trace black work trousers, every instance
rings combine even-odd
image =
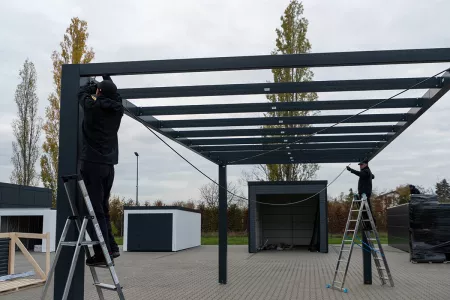
[[[109,198],[114,179],[114,167],[113,165],[81,161],[81,168],[80,172],[84,180],[100,229],[110,254],[114,251],[118,251],[118,247],[113,236],[111,227],[109,209]],[[90,223],[87,230],[92,240],[94,240],[97,235],[93,226]],[[103,253],[100,245],[94,245],[94,254],[103,257]]]
[[[367,202],[369,206],[370,211],[372,215],[374,221],[376,227],[376,222],[375,217],[373,213],[373,211],[370,199],[371,197],[371,193],[365,193],[367,198]],[[368,222],[363,222],[364,228],[371,228],[370,222],[366,221]],[[367,213],[364,212],[362,218],[366,220],[368,220],[368,216]],[[362,194],[364,193],[359,193],[359,199],[362,199]]]

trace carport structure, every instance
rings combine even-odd
[[[445,72],[442,76],[430,78],[393,78],[277,83],[177,86],[119,89],[128,115],[144,123],[150,128],[218,165],[218,182],[221,187],[227,187],[227,166],[249,164],[334,163],[344,163],[357,162],[365,157],[372,159],[384,149],[450,89],[450,72]],[[122,62],[73,65],[62,65],[59,159],[58,175],[77,173],[82,114],[77,101],[77,93],[80,85],[88,77],[106,75],[131,75],[251,70],[281,68],[328,67],[430,63],[450,62],[450,49],[400,50],[255,56]],[[376,109],[384,109],[386,113],[364,114],[352,117],[352,114],[338,114],[338,111],[367,109],[386,99],[371,99],[273,103],[267,102],[253,103],[192,105],[160,106],[137,107],[129,100],[149,98],[167,98],[322,92],[401,90],[410,88],[428,90],[421,98],[395,98],[380,104]],[[219,188],[219,283],[227,284],[227,190]],[[71,251],[63,251],[56,269],[54,298],[58,299],[62,295],[71,259]],[[66,219],[71,212],[62,181],[58,181],[57,242],[60,238]],[[333,114],[289,117],[237,117],[232,114],[270,112],[273,111],[332,111]],[[80,253],[69,299],[83,299],[84,285],[84,253]],[[224,118],[204,119],[182,119],[160,120],[156,116],[191,115],[226,114]],[[388,113],[389,109],[411,109],[405,113]],[[74,197],[80,197],[74,182],[70,189]],[[333,124],[343,122],[346,126],[326,127]],[[295,124],[312,125],[316,126],[295,128]],[[74,239],[76,233],[73,229],[67,237]],[[274,125],[270,128],[261,128],[262,125]]]

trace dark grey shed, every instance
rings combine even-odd
[[[281,243],[296,246],[308,246],[311,251],[318,251],[324,253],[328,253],[328,244],[327,181],[293,181],[283,182],[278,181],[274,182],[249,182],[249,253],[256,253],[265,243],[276,244]],[[269,205],[268,203],[274,204],[295,203],[291,205]]]

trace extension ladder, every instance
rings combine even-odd
[[[80,175],[72,175],[68,176],[62,176],[63,181],[73,215],[68,217],[65,225],[55,254],[55,258],[48,276],[41,299],[44,300],[58,261],[61,251],[64,246],[75,247],[75,249],[63,295],[62,300],[67,299],[75,269],[81,247],[85,248],[86,257],[89,259],[91,258],[89,246],[100,244],[104,255],[106,259],[106,266],[89,266],[98,295],[100,300],[105,300],[102,289],[104,289],[118,292],[119,299],[125,300],[115,269],[102,234],[94,211],[84,182]],[[76,180],[82,193],[83,198],[88,209],[89,215],[81,218],[70,196],[68,186],[69,180]],[[95,267],[102,268],[108,268],[113,279],[114,285],[102,283],[99,280]],[[99,241],[85,241],[85,235],[89,220],[91,220],[97,234]],[[73,221],[76,224],[79,234],[77,241],[66,241],[66,235]],[[81,224],[81,219],[83,220]]]
[[[361,224],[363,233],[366,236],[368,243],[361,246],[364,250],[371,252],[378,274],[382,284],[383,285],[389,282],[391,286],[395,286],[393,280],[387,261],[386,257],[382,248],[378,233],[376,229],[373,217],[365,194],[362,194],[362,199],[358,199],[357,194],[352,201],[346,226],[340,249],[339,255],[332,284],[326,287],[334,289],[347,293],[349,291],[344,286],[353,249],[355,243],[355,239],[358,239],[357,235],[359,227]],[[376,241],[378,248],[375,248],[373,241]],[[354,216],[356,212],[358,216]],[[364,246],[368,246],[368,250]]]

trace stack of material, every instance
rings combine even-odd
[[[410,230],[411,234],[410,243],[410,254],[412,262],[442,262],[450,260],[450,204],[440,204],[435,195],[412,195],[409,206],[410,214]]]

